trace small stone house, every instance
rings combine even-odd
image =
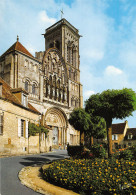
[[[136,128],[128,128],[126,134],[124,138],[124,147],[129,146],[135,145],[136,143]]]
[[[29,121],[34,123],[38,125],[41,119],[41,113],[34,108],[29,102],[28,104],[28,93],[24,90],[21,88],[16,89],[12,89],[7,83],[0,78],[0,152],[7,153],[17,154],[22,153],[38,153],[40,149],[40,151],[46,151],[47,142],[47,138],[45,141],[45,136],[41,134],[41,142],[39,146],[39,135],[28,138],[28,123]]]
[[[126,134],[128,127],[128,121],[123,122],[125,123],[112,124],[112,142],[113,148],[121,148],[124,144],[124,138]]]

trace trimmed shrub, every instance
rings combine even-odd
[[[121,151],[120,152],[119,159],[123,158],[125,160],[132,160],[133,158],[133,154],[132,150],[128,148],[128,149]]]
[[[90,149],[94,156],[94,157],[101,158],[105,158],[106,156],[106,151],[102,144],[93,144],[91,148]]]
[[[72,146],[68,145],[67,149],[68,155],[73,157],[76,156],[80,156],[81,154],[84,150],[84,146]]]

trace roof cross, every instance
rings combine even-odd
[[[64,12],[63,11],[63,7],[61,11],[60,9],[61,15],[61,19],[62,19]]]
[[[19,36],[17,34],[17,43],[19,40]]]

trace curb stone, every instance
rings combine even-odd
[[[22,184],[30,188],[35,191],[45,195],[80,195],[72,191],[68,190],[65,189],[54,185],[49,183],[42,179],[42,177],[40,171],[41,167],[25,167],[20,171],[18,176]],[[48,168],[49,166],[49,164],[45,165],[44,164],[44,169],[45,167]]]

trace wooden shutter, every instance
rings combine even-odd
[[[21,119],[18,119],[18,137],[21,137]]]
[[[26,135],[26,138],[28,138],[28,121],[26,121],[26,127],[25,131]]]
[[[3,132],[3,115],[0,115],[0,134],[4,133]]]

